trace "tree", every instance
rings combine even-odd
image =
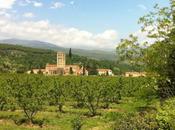
[[[119,61],[122,62],[128,63],[132,66],[132,70],[134,70],[137,66],[137,68],[141,66],[144,67],[143,60],[142,58],[144,54],[144,48],[146,45],[146,43],[143,44],[143,46],[140,45],[138,41],[138,38],[136,36],[132,35],[130,35],[128,39],[122,39],[116,49],[117,49],[117,53],[119,57]]]
[[[52,103],[58,107],[58,111],[62,113],[64,112],[63,109],[64,101],[66,97],[65,94],[65,88],[66,90],[65,85],[65,81],[60,81],[62,80],[57,81],[56,77],[53,81],[52,88],[49,93],[50,97]]]
[[[173,51],[175,48],[175,35],[174,37],[175,31],[175,2],[174,0],[170,0],[170,7],[166,7],[160,8],[157,4],[155,7],[155,11],[151,12],[147,15],[139,19],[141,20],[138,22],[142,24],[142,31],[146,32],[147,30],[148,32],[148,37],[154,38],[156,41],[154,44],[147,49],[147,56],[145,56],[146,60],[147,67],[149,70],[158,74],[162,77],[158,79],[158,83],[159,89],[158,87],[159,96],[164,99],[165,98],[175,95],[174,90],[174,80],[172,72],[173,72],[173,67],[172,67],[174,62],[173,55]],[[150,25],[153,28],[149,29]]]
[[[83,75],[86,75],[86,68],[84,64],[83,67]]]
[[[168,78],[169,76],[172,82],[173,85],[175,82],[175,45],[174,48],[169,56],[167,65],[168,71],[167,75],[168,73]],[[175,86],[175,85],[174,84],[174,86]]]
[[[43,74],[43,73],[41,69],[39,69],[38,74]]]
[[[15,98],[16,102],[19,106],[24,112],[30,124],[33,123],[35,115],[39,112],[38,111],[42,110],[44,103],[45,105],[45,100],[47,96],[46,96],[47,94],[46,87],[43,82],[41,78],[38,77],[33,75],[31,77],[30,75],[26,76],[27,75],[19,76],[21,77],[15,75],[14,77],[7,80],[7,88],[9,89],[9,93]]]
[[[168,34],[170,34],[172,29],[174,28],[173,15],[173,9],[172,11],[171,7],[166,7],[160,8],[158,4],[157,3],[154,7],[154,11],[153,11],[146,15],[140,18],[138,23],[141,24],[141,28],[142,32],[146,32],[147,36],[151,38],[153,38],[157,41],[162,41],[164,39],[168,38]],[[173,0],[172,2],[174,3]]]
[[[87,67],[88,69],[89,75],[97,75],[98,73],[97,69],[97,65],[95,64],[93,64]]]
[[[121,42],[117,48],[119,55],[121,59],[129,59],[130,63],[135,65],[135,61],[139,61],[140,65],[145,65],[146,69],[152,72],[158,73],[158,74],[162,75],[162,71],[164,72],[163,75],[164,75],[166,70],[165,69],[167,64],[167,60],[171,52],[171,48],[174,43],[173,38],[175,30],[174,28],[175,26],[175,2],[174,0],[170,0],[171,6],[169,7],[165,7],[161,8],[157,5],[155,5],[154,10],[155,11],[152,11],[148,14],[140,18],[138,23],[141,24],[141,28],[142,32],[146,33],[148,38],[152,38],[155,42],[153,45],[149,46],[148,41],[144,43],[139,43],[136,37],[131,35],[128,39],[121,40]],[[141,49],[140,45],[142,45]]]
[[[100,89],[101,97],[101,101],[103,105],[102,107],[105,109],[108,109],[110,105],[110,103],[114,102],[113,101],[113,92],[114,92],[112,88],[113,88],[113,86],[111,82],[110,83],[106,81],[102,81],[101,83],[100,81]]]
[[[133,66],[140,66],[148,71],[154,72],[161,75],[163,71],[165,74],[165,70],[167,63],[167,58],[171,51],[172,38],[170,38],[170,35],[172,35],[175,25],[175,2],[174,0],[170,0],[171,4],[171,7],[165,7],[161,8],[157,5],[155,5],[154,10],[155,11],[152,11],[148,14],[140,18],[138,23],[141,24],[141,31],[147,34],[147,37],[152,39],[156,42],[153,45],[149,46],[150,45],[149,41],[147,41],[143,43],[138,42],[138,38],[136,36],[130,35],[128,39],[122,39],[118,47],[117,46],[117,51],[121,60],[128,62]]]
[[[123,87],[123,83],[122,78],[119,78],[117,82],[116,83],[116,79],[114,80],[109,81],[107,80],[102,79],[102,81],[98,84],[100,84],[101,98],[103,104],[104,104],[103,108],[109,108],[111,103],[119,103],[119,102],[121,99],[121,92]]]
[[[72,56],[72,49],[70,47],[69,52],[69,57],[71,60]]]
[[[148,38],[150,38],[154,40],[155,41],[153,45],[147,46],[150,44],[145,44],[146,46],[140,49],[137,45],[137,39],[133,37],[131,37],[128,39],[122,40],[117,49],[118,49],[121,58],[124,58],[128,59],[134,63],[136,57],[136,60],[138,55],[142,56],[141,64],[145,66],[145,70],[156,74],[160,76],[157,81],[158,85],[158,93],[161,100],[161,102],[167,98],[175,95],[174,67],[174,63],[175,37],[175,2],[174,0],[170,0],[170,7],[165,7],[161,8],[157,5],[155,5],[154,10],[148,14],[140,18],[139,23],[140,25],[141,23],[141,28],[142,32],[146,33]],[[134,59],[134,61],[131,60]],[[142,50],[144,51],[139,51]]]
[[[72,65],[72,49],[70,47],[69,52],[69,56],[70,62]]]
[[[107,70],[106,75],[107,76],[109,76],[109,72]]]
[[[2,84],[0,86],[0,111],[4,110],[5,106],[6,104],[7,106],[7,97],[8,99],[7,93],[5,93],[6,90]]]
[[[33,68],[30,73],[30,74],[34,74]]]
[[[83,97],[86,108],[87,107],[89,111],[89,115],[92,116],[96,116],[97,114],[97,108],[98,110],[100,100],[101,94],[99,87],[99,83],[98,80],[94,81],[90,80],[85,80],[87,81],[83,81]]]
[[[71,84],[68,85],[72,88],[71,95],[71,96],[75,101],[76,102],[75,107],[80,108],[84,107],[85,103],[84,105],[84,89],[83,88],[84,84],[83,79],[77,79],[79,80],[74,80],[76,81]]]
[[[69,72],[69,74],[72,74],[70,75],[74,74],[72,67],[70,67]]]

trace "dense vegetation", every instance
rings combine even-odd
[[[76,77],[72,76],[68,77],[58,77],[53,76],[49,77],[41,75],[10,74],[2,74],[0,77],[0,98],[1,102],[0,106],[1,110],[5,113],[9,113],[8,110],[12,111],[10,115],[6,116],[2,116],[0,113],[0,118],[14,121],[14,123],[18,125],[28,124],[37,124],[41,126],[41,127],[49,125],[53,120],[49,120],[49,118],[53,118],[59,122],[60,118],[54,116],[54,113],[58,113],[66,116],[70,115],[71,112],[76,111],[75,116],[72,112],[72,117],[68,117],[75,119],[72,121],[68,121],[65,123],[71,124],[75,127],[82,127],[86,126],[88,128],[87,124],[82,123],[83,120],[90,120],[94,118],[102,119],[107,121],[108,127],[104,129],[118,129],[118,125],[122,127],[123,123],[117,125],[119,119],[126,120],[122,115],[128,116],[134,114],[132,117],[138,118],[141,122],[143,119],[135,115],[136,113],[140,114],[147,111],[153,111],[152,115],[157,116],[159,105],[154,105],[153,102],[157,99],[156,80],[150,77],[131,78],[117,77],[99,77],[95,76],[89,77]],[[44,118],[38,118],[39,113],[48,113],[50,114],[48,119]],[[148,127],[159,127],[159,121],[153,119],[153,121],[157,125]],[[115,108],[122,105],[123,103],[123,107],[119,110]],[[147,127],[148,124],[143,124],[139,127]],[[164,123],[166,123],[172,127],[169,120]],[[134,125],[127,128],[129,129],[130,127],[134,129],[136,124],[132,124]],[[20,113],[20,116],[14,116],[15,113]],[[129,108],[125,108],[127,104],[130,104]],[[54,108],[53,112],[48,110]],[[54,126],[60,127],[58,124]],[[94,125],[101,127],[97,124]],[[129,103],[133,103],[132,105]]]
[[[36,68],[40,69],[41,68],[45,68],[45,65],[48,63],[52,63],[50,64],[56,63],[56,52],[51,50],[38,49],[25,47],[13,45],[0,44],[0,71],[3,72],[16,72],[21,73],[25,72],[34,68]],[[69,57],[67,54],[67,64],[73,63],[71,64],[77,64],[86,66],[87,69],[108,68],[113,70],[116,73],[120,73],[124,71],[130,70],[131,67],[126,64],[120,64],[114,61],[95,60],[80,56],[76,55],[74,55],[74,51],[72,50],[73,55],[71,59],[71,62]]]
[[[174,123],[174,111],[175,103],[174,99],[175,93],[175,34],[175,0],[170,0],[170,7],[159,7],[159,5],[155,5],[154,10],[144,16],[140,18],[139,23],[141,26],[141,31],[147,34],[147,38],[155,43],[151,43],[147,40],[141,42],[138,37],[132,34],[126,39],[122,39],[117,48],[118,53],[120,58],[119,58],[121,62],[128,62],[130,65],[144,68],[144,70],[158,76],[156,77],[157,81],[157,95],[159,98],[160,105],[161,112],[160,110],[160,115],[155,116],[152,112],[145,113],[142,115],[133,116],[133,115],[125,117],[125,120],[119,123],[121,126],[121,129],[150,129],[173,130],[172,124]],[[150,124],[155,124],[153,125],[157,127],[150,127]],[[170,117],[170,112],[172,114]],[[165,122],[169,121],[170,123]]]
[[[50,43],[39,41],[33,40],[29,40],[13,39],[3,39],[5,40],[0,40],[0,43],[16,45],[20,45],[26,47],[36,48],[43,49],[47,49],[51,50],[65,52],[66,54],[69,50],[69,48],[67,48],[61,47]],[[90,50],[78,49],[74,48],[73,50],[74,54],[81,56],[87,57],[91,59],[102,60],[114,60],[116,59],[116,55],[114,50],[109,51],[95,50]]]
[[[131,34],[128,39],[122,39],[117,48],[119,55],[121,61],[126,61],[131,64],[130,65],[144,68],[145,71],[153,73],[160,76],[159,83],[159,96],[163,99],[171,97],[175,95],[174,86],[175,78],[174,71],[175,69],[174,64],[175,38],[175,2],[174,0],[170,0],[170,7],[159,7],[159,5],[155,5],[154,9],[155,10],[144,16],[139,19],[139,23],[141,24],[141,28],[142,32],[146,33],[148,38],[154,40],[154,44],[150,44],[149,41],[146,41],[140,42],[138,37]]]

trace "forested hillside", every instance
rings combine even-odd
[[[8,39],[4,40],[0,40],[0,44],[3,43],[3,44],[16,45],[20,45],[20,46],[36,48],[43,49],[48,49],[56,51],[68,52],[69,48],[65,48],[60,46],[55,45],[51,43],[39,41],[33,40],[28,40],[12,39]],[[99,60],[116,60],[116,55],[115,50],[108,51],[100,50],[90,50],[80,49],[74,48],[73,51],[74,49],[74,54],[81,56],[84,56],[88,58]]]
[[[24,72],[33,68],[44,68],[47,63],[56,63],[56,51],[41,49],[32,48],[19,46],[18,45],[14,45],[0,44],[0,71],[3,72]],[[84,65],[88,68],[94,69],[99,68],[108,68],[112,69],[115,73],[120,73],[124,71],[130,70],[130,68],[128,65],[124,64],[121,65],[113,61],[98,60],[90,59],[86,57],[75,55],[73,53],[72,61],[70,61],[74,64],[77,64]],[[67,58],[67,64],[71,63],[70,62],[68,55]]]

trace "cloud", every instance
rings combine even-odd
[[[33,2],[30,0],[22,0],[26,2],[26,3],[30,3],[29,4]]]
[[[23,16],[27,18],[32,18],[36,16],[32,13],[30,12],[26,12],[28,13],[24,13]]]
[[[0,0],[0,9],[11,9],[16,0]]]
[[[11,14],[7,12],[8,11],[4,9],[0,9],[0,17],[10,18],[11,16]]]
[[[139,30],[134,33],[133,34],[133,35],[138,37],[138,42],[139,40],[140,45],[144,45],[145,42],[149,43],[148,44],[148,46],[153,44],[154,42],[155,44],[156,39],[152,38],[149,38],[148,36],[148,32],[147,31],[145,32],[141,32],[143,31]],[[151,27],[148,28],[151,29]]]
[[[43,3],[34,1],[33,4],[35,7],[42,7],[43,5]]]
[[[16,22],[11,20],[5,19],[0,19],[0,35],[1,37],[12,38],[26,39],[31,40],[35,40],[44,41],[56,44],[57,45],[70,48],[70,47],[74,48],[99,49],[114,49],[116,45],[116,41],[118,40],[118,35],[116,31],[114,30],[107,30],[101,33],[95,34],[84,30],[80,30],[76,28],[68,28],[61,26],[51,24],[50,22],[46,20],[42,21],[28,21]]]
[[[57,2],[53,3],[54,4],[50,7],[53,9],[62,8],[66,5],[65,4],[60,2]]]
[[[20,6],[28,6],[26,5],[30,4],[25,1],[19,1],[18,4]]]
[[[137,5],[140,9],[145,10],[147,10],[147,7],[145,5],[141,4]]]
[[[70,1],[70,4],[73,5],[75,4],[75,1]]]
[[[31,5],[35,7],[42,7],[43,5],[43,3],[37,1],[31,0],[19,0],[18,4],[21,6],[24,6]]]

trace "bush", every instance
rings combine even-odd
[[[45,118],[41,119],[36,119],[33,121],[33,125],[34,124],[38,125],[42,128],[46,120]]]
[[[115,125],[114,123],[114,129],[112,130],[173,130],[173,129],[170,123],[165,120],[157,120],[156,116],[156,112],[155,114],[151,114],[146,112],[145,113],[141,112],[143,113],[133,114],[125,114],[123,117],[116,121]]]
[[[24,124],[24,123],[28,123],[28,122],[27,118],[18,116],[13,116],[12,119],[16,125],[19,125],[17,126]]]
[[[19,126],[23,124],[29,124],[29,120],[25,117],[17,116],[12,116],[11,118],[14,122],[15,124]],[[44,124],[44,121],[45,123],[46,119],[34,119],[32,123],[35,125],[37,125],[41,127],[42,128]]]
[[[71,122],[73,130],[81,130],[81,129],[83,125],[82,119],[79,117],[75,118],[71,121]]]
[[[114,121],[118,119],[121,119],[122,115],[122,113],[112,112],[110,112],[106,114],[105,113],[104,118],[110,121]]]

